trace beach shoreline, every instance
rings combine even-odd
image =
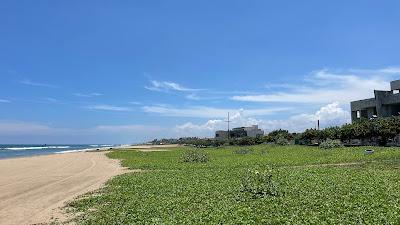
[[[120,161],[107,157],[105,154],[111,150],[133,150],[150,152],[151,151],[168,151],[168,148],[176,147],[180,145],[122,145],[120,146],[83,149],[43,155],[36,155],[21,157],[0,159],[0,224],[9,225],[49,223],[55,221],[65,222],[71,219],[69,214],[64,211],[67,202],[71,201],[75,198],[86,193],[97,190],[102,187],[110,179],[115,176],[132,171],[122,167]]]
[[[176,144],[164,145],[145,145],[141,144],[137,145],[130,145],[126,144],[126,145],[104,146],[95,147],[78,149],[67,150],[63,150],[52,152],[37,154],[24,155],[20,156],[0,157],[0,160],[10,159],[38,157],[42,156],[58,154],[63,154],[81,152],[98,152],[114,150],[129,150],[127,149],[143,151],[150,149],[152,149],[152,151],[156,151],[158,149],[160,152],[164,149],[173,147],[177,147],[180,146]]]
[[[64,221],[69,219],[63,208],[66,203],[83,194],[101,188],[110,178],[128,171],[120,165],[118,160],[111,159],[106,156],[106,151],[100,152],[74,152],[66,154],[53,154],[18,158],[4,159],[0,160],[0,224],[10,225],[17,224],[29,224],[48,223],[54,221]]]

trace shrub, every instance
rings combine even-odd
[[[244,154],[242,155],[247,154],[253,153],[252,152],[252,150],[246,149],[237,149],[239,150],[235,150],[234,153],[239,154]]]
[[[275,130],[271,132],[266,136],[264,138],[265,141],[268,142],[274,142],[278,140],[278,139],[282,137],[288,140],[292,140],[294,135],[288,132],[290,131],[286,130],[278,129],[280,130]]]
[[[262,171],[256,170],[247,170],[247,171],[242,180],[241,188],[241,192],[244,193],[249,194],[251,197],[256,198],[270,196],[277,196],[278,192],[277,187],[273,180],[272,170],[268,167],[267,169]]]
[[[289,145],[289,141],[285,138],[283,137],[279,137],[275,142],[275,144],[284,146],[285,145]]]
[[[182,156],[182,161],[185,162],[201,163],[205,163],[209,161],[209,157],[208,156],[204,151],[196,149],[197,150],[189,150],[185,151],[185,152]]]
[[[343,146],[340,140],[333,140],[327,139],[327,140],[322,142],[322,143],[318,146],[323,149],[327,149],[338,148]]]

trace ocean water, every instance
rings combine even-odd
[[[78,145],[74,144],[68,145],[23,145],[9,144],[5,145],[0,143],[0,159],[8,158],[25,157],[39,155],[43,155],[59,153],[65,153],[83,150],[88,149],[93,149],[107,147],[112,147],[113,145],[94,144],[86,145]]]

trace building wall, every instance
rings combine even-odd
[[[351,115],[352,121],[358,120],[357,116],[358,112],[362,118],[372,118],[374,114],[379,117],[383,117],[398,116],[400,111],[400,93],[394,93],[395,90],[400,90],[400,80],[396,80],[391,82],[391,91],[383,91],[375,90],[374,92],[375,98],[373,98],[351,102]]]
[[[225,139],[229,138],[228,137],[228,131],[216,131],[216,133],[215,138],[220,140]]]
[[[247,133],[247,136],[251,137],[255,137],[262,136],[264,135],[264,131],[262,131],[262,130],[258,128],[258,125],[254,125],[251,127],[246,127],[245,129]]]
[[[391,88],[392,92],[394,90],[400,90],[400,80],[395,80],[397,81],[392,81],[391,84]]]
[[[251,137],[255,137],[262,136],[264,135],[264,131],[258,128],[258,125],[254,125],[250,127],[241,127],[230,130],[229,134],[231,138],[235,138],[246,137],[246,136]],[[224,131],[220,130],[221,131],[216,131],[215,136],[216,139],[227,139],[228,137],[228,131]]]

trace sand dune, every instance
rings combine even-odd
[[[57,219],[66,220],[65,216],[60,208],[68,201],[86,192],[100,188],[108,179],[115,175],[120,174],[124,171],[117,161],[107,158],[104,152],[81,152],[77,153],[59,154],[26,158],[10,159],[0,160],[0,224],[4,225],[9,224],[26,224],[45,223]]]

